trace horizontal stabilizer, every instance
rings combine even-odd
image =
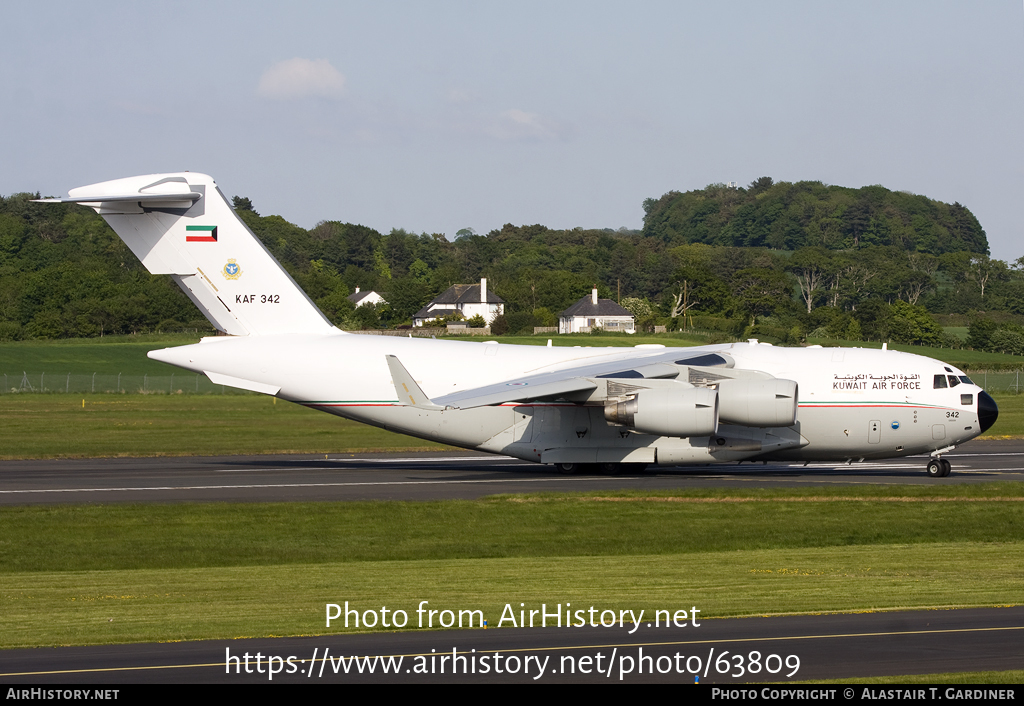
[[[188,191],[178,194],[146,194],[140,193],[115,195],[97,194],[65,198],[54,198],[33,200],[38,203],[76,203],[141,202],[196,201],[204,196],[197,192]]]

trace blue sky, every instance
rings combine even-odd
[[[467,226],[484,233],[507,222],[565,227],[641,227],[643,199],[720,182],[748,183],[760,176],[852,186],[875,184],[965,204],[982,220],[995,257],[1012,260],[1024,255],[1021,222],[1024,92],[1024,6],[1021,1],[957,2],[736,2],[330,2],[20,3],[4,9],[5,41],[0,47],[0,126],[0,194],[31,190],[57,196],[76,186],[136,174],[189,170],[213,174],[227,195],[248,195],[262,214],[276,213],[307,228],[324,218],[361,223],[385,232],[395,227],[450,235]]]

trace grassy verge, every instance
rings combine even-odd
[[[719,489],[658,494],[652,500],[632,493],[603,493],[619,502],[597,502],[593,496],[513,496],[476,501],[394,502],[98,505],[28,506],[6,508],[0,516],[0,576],[12,571],[70,571],[247,566],[390,560],[649,555],[882,544],[926,544],[936,542],[1014,542],[1024,536],[1024,507],[1021,483],[978,485],[960,495],[960,487],[943,488],[886,486],[885,497],[915,497],[920,502],[895,502],[877,498],[875,488],[861,494],[859,486],[822,490],[770,491],[745,496],[753,502],[706,502],[744,495]],[[666,497],[703,502],[663,502]],[[987,498],[979,488],[993,489]],[[970,498],[950,503],[949,497]]]
[[[349,604],[359,610],[405,610],[415,626],[417,605],[425,599],[433,610],[480,610],[491,627],[497,627],[505,605],[524,603],[531,608],[568,602],[579,608],[669,610],[699,607],[704,618],[780,613],[980,606],[1024,602],[1024,591],[1019,580],[1024,564],[1024,544],[955,543],[891,545],[623,556],[488,558],[305,564],[169,569],[5,573],[0,580],[0,599],[4,628],[0,636],[0,647],[202,639],[346,632],[343,622],[325,628],[325,603]]]
[[[804,612],[1024,604],[1023,486],[999,483],[960,488],[885,487],[755,491],[707,490],[691,493],[503,496],[479,501],[33,507],[9,508],[0,514],[0,647],[324,633],[324,603],[413,612],[423,599],[436,609],[477,609],[496,627],[505,604],[598,606],[652,610],[700,607],[705,617]]]

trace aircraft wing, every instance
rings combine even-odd
[[[705,350],[681,353],[679,348],[659,354],[646,353],[633,358],[584,362],[572,367],[522,377],[450,394],[432,400],[436,405],[458,409],[462,409],[590,392],[598,386],[589,378],[676,378],[682,370],[676,366],[733,367],[734,363],[727,355]]]

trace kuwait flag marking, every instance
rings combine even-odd
[[[186,225],[186,242],[217,242],[218,236],[217,226],[193,225]]]

